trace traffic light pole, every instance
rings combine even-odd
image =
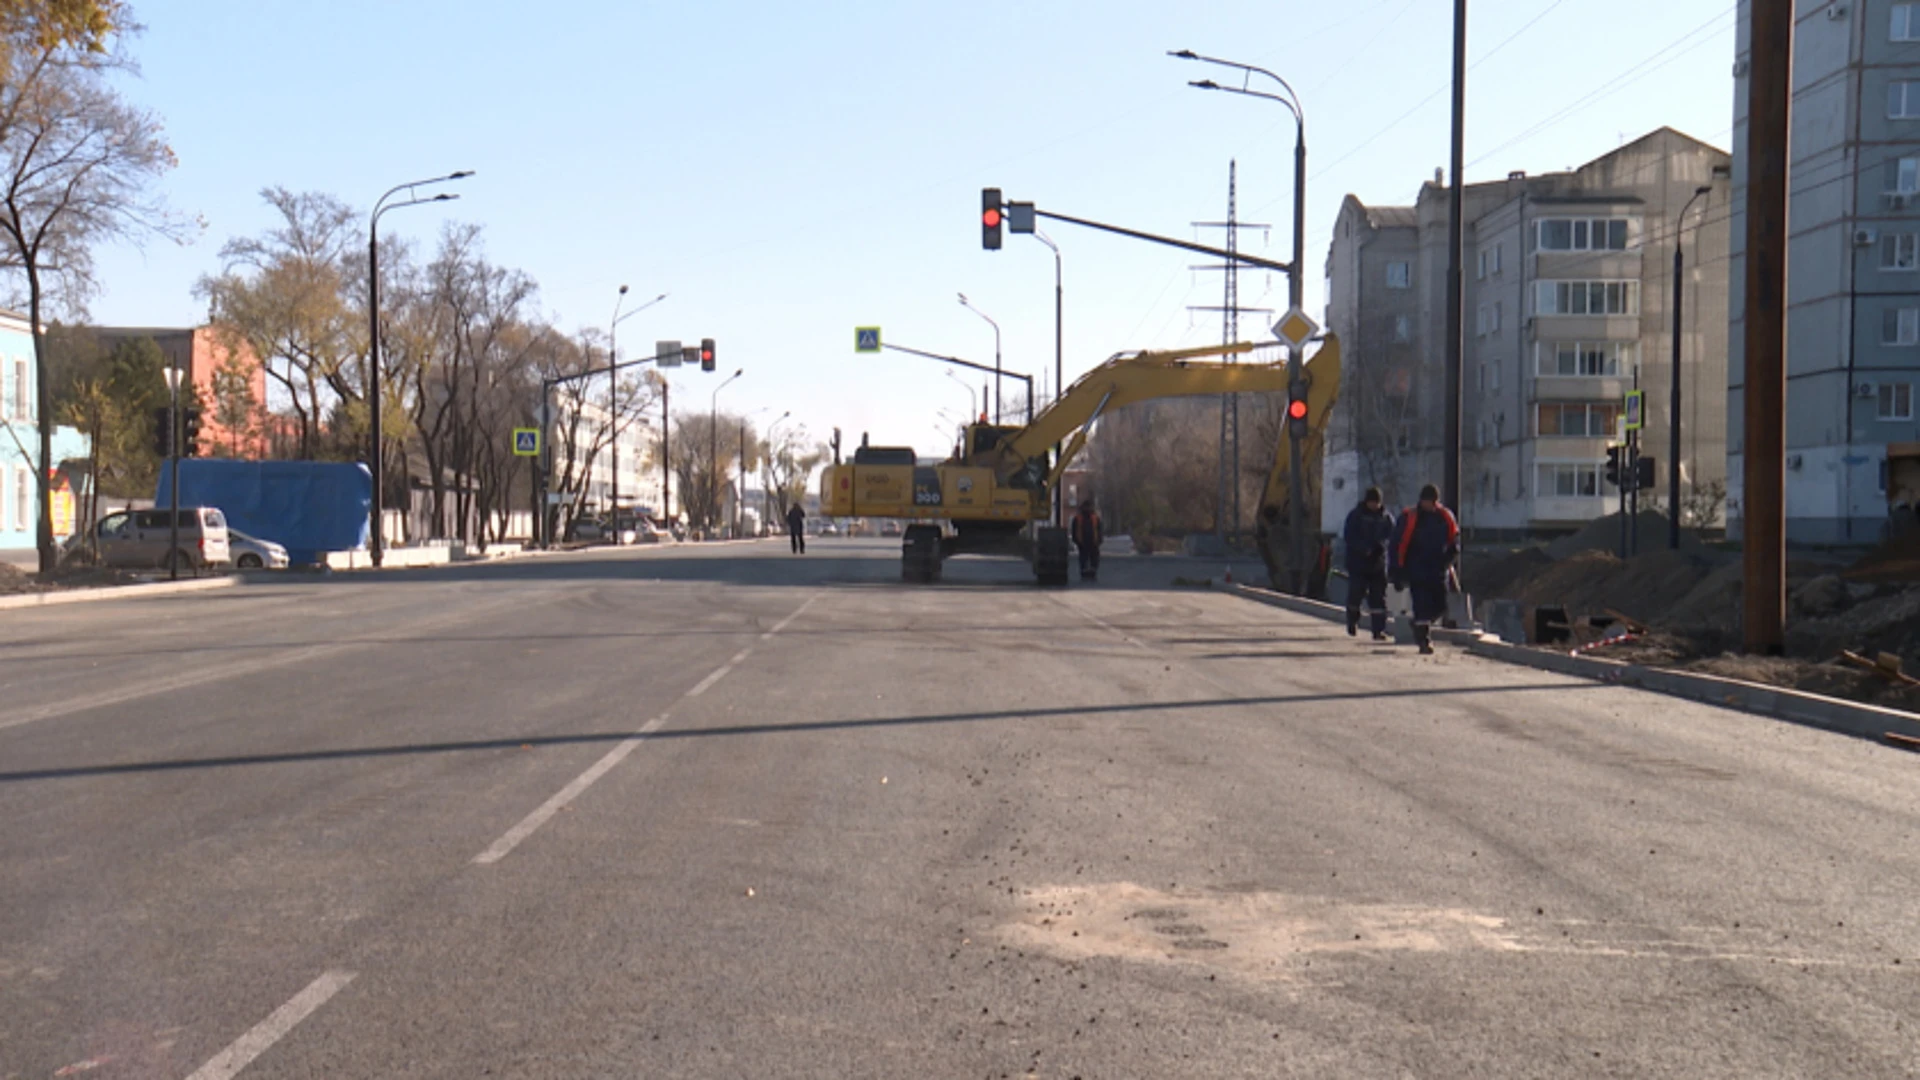
[[[178,481],[178,466],[182,426],[180,422],[179,395],[179,381],[183,375],[177,374],[169,380],[171,404],[168,417],[169,437],[169,510],[170,536],[168,553],[169,581],[177,580],[179,543],[178,514],[179,504]]]

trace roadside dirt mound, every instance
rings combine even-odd
[[[1720,558],[1701,549],[1683,550],[1656,550],[1625,561],[1605,551],[1586,551],[1544,564],[1509,590],[1511,597],[1526,605],[1564,605],[1571,614],[1602,614],[1611,609],[1648,624],[1671,623],[1676,605],[1689,599],[1697,588],[1724,570]],[[1733,571],[1734,592],[1737,596],[1738,568]],[[1714,605],[1703,598],[1700,607],[1710,610]]]
[[[1870,552],[1841,573],[1847,580],[1859,582],[1920,582],[1920,528],[1909,528]]]
[[[1623,516],[1617,512],[1592,521],[1575,534],[1557,539],[1546,545],[1546,552],[1555,559],[1565,559],[1581,552],[1592,551],[1618,552]],[[1664,548],[1668,533],[1668,520],[1664,515],[1643,510],[1638,516],[1638,534],[1639,550],[1644,553],[1654,548]],[[1694,533],[1683,529],[1681,536],[1681,551],[1700,549],[1701,545]]]
[[[45,591],[48,587],[39,581],[36,576],[7,563],[0,563],[0,595],[27,593]]]
[[[1542,547],[1534,546],[1501,553],[1484,553],[1470,551],[1463,555],[1462,571],[1466,590],[1482,602],[1493,599],[1518,599],[1517,592],[1528,582],[1544,571],[1554,560]]]

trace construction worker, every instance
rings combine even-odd
[[[1070,525],[1070,538],[1078,550],[1080,572],[1082,580],[1096,580],[1100,557],[1100,546],[1104,539],[1101,519],[1095,510],[1093,500],[1087,499],[1082,502]]]
[[[1386,640],[1386,611],[1385,594],[1388,582],[1389,546],[1394,542],[1395,518],[1385,507],[1382,494],[1377,487],[1368,487],[1361,502],[1347,515],[1343,533],[1348,584],[1346,611],[1346,628],[1349,636],[1356,636],[1362,599],[1368,603],[1373,640]]]
[[[1421,490],[1418,504],[1405,511],[1397,527],[1397,536],[1391,550],[1391,579],[1395,589],[1410,589],[1414,634],[1422,654],[1432,654],[1431,627],[1433,620],[1444,617],[1447,610],[1448,586],[1454,560],[1459,551],[1459,526],[1452,512],[1440,504],[1438,489],[1428,483]]]
[[[805,536],[804,529],[806,514],[797,500],[791,506],[786,516],[792,554],[805,554]]]

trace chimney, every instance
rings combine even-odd
[[[1526,179],[1527,173],[1523,170],[1514,170],[1509,173],[1508,178],[1509,181],[1521,181]]]
[[[1436,167],[1434,171],[1434,181],[1435,186],[1445,186],[1444,167]]]

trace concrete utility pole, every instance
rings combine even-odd
[[[1466,63],[1466,0],[1454,0],[1451,154],[1448,236],[1448,260],[1445,309],[1444,435],[1442,492],[1446,504],[1458,514],[1462,506],[1461,477],[1461,419],[1464,342],[1463,281],[1463,157]]]
[[[1749,126],[1745,219],[1743,513],[1743,644],[1748,652],[1773,655],[1783,652],[1786,582],[1784,471],[1785,457],[1785,376],[1789,145],[1794,6],[1791,0],[1751,0],[1748,9],[1751,22],[1747,115]]]

